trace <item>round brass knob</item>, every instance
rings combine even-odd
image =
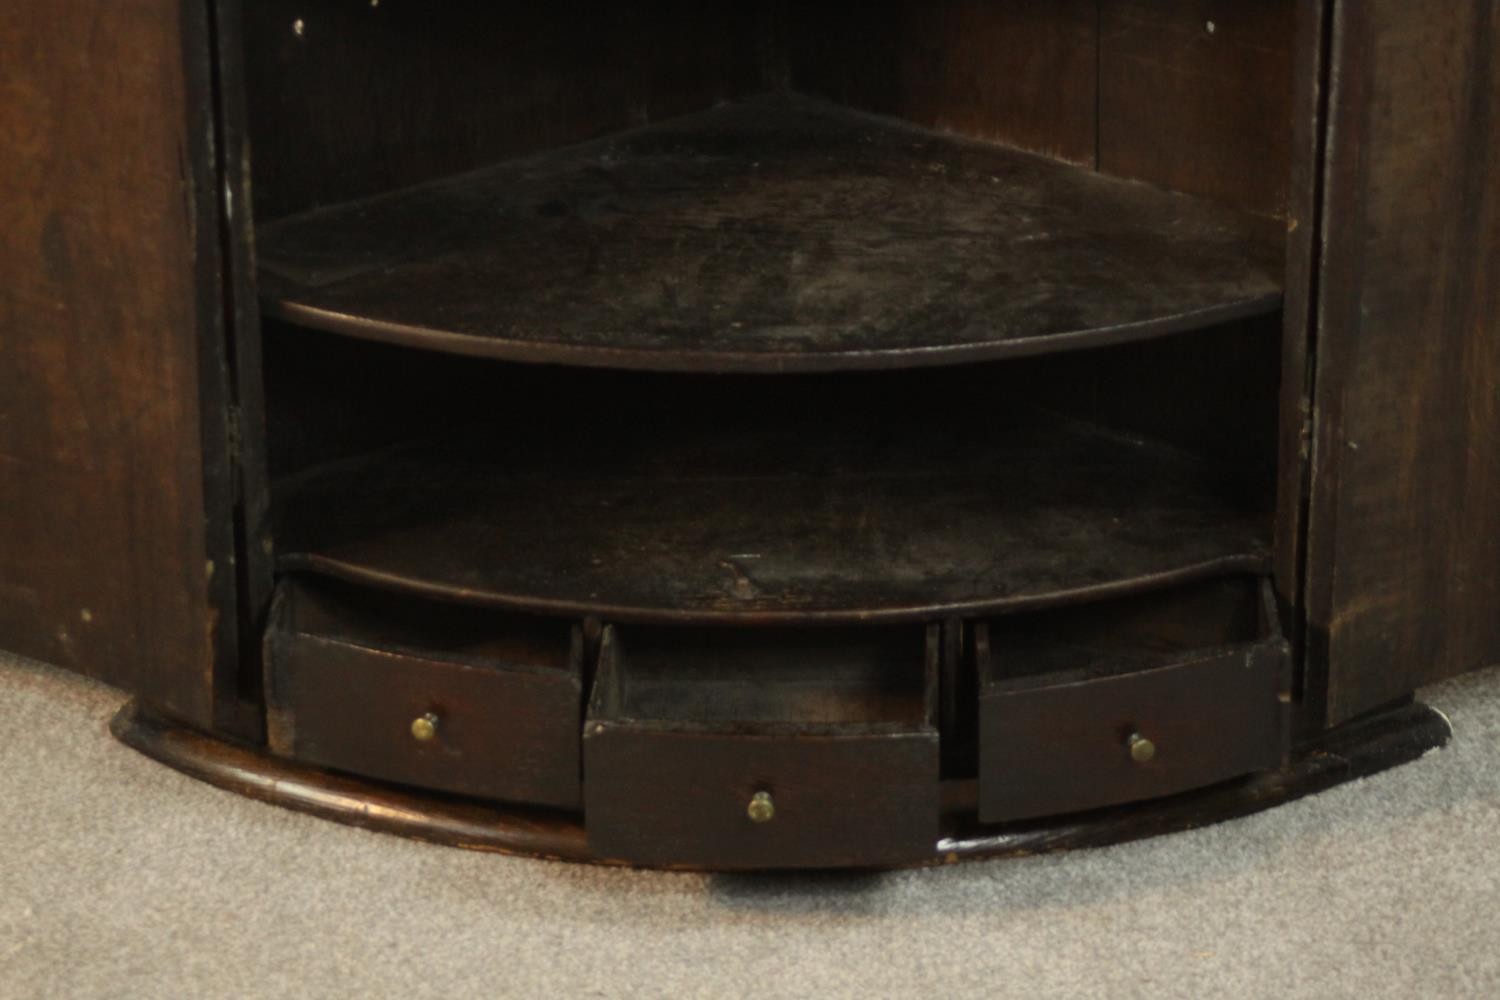
[[[1132,760],[1141,764],[1147,763],[1153,760],[1156,754],[1156,747],[1154,743],[1139,733],[1132,733],[1127,740],[1127,744]]]
[[[439,720],[436,714],[429,712],[411,721],[410,731],[413,738],[421,742],[427,742],[432,740],[436,737]]]
[[[759,824],[771,821],[775,815],[775,808],[770,793],[763,791],[755,793],[747,808],[747,814],[751,821]]]

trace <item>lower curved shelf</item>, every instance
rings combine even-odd
[[[1296,749],[1285,768],[1150,802],[1012,824],[983,827],[973,820],[973,783],[951,782],[943,787],[947,814],[943,833],[928,853],[903,863],[908,867],[1101,846],[1192,829],[1258,812],[1416,759],[1449,741],[1452,727],[1440,713],[1420,703],[1412,703],[1331,729]],[[131,701],[115,716],[110,729],[120,741],[149,757],[200,780],[249,797],[359,827],[457,847],[550,859],[608,864],[616,863],[589,853],[583,820],[575,814],[498,806],[392,787],[299,765],[189,729]]]

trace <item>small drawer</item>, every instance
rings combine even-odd
[[[525,618],[362,591],[340,585],[286,581],[279,588],[265,642],[269,739],[272,751],[298,761],[433,790],[551,807],[578,808],[580,787],[578,735],[582,705],[582,637],[572,622]]]
[[[643,864],[774,868],[873,866],[929,858],[938,839],[939,741],[935,718],[939,633],[938,628],[803,629],[611,628],[605,634],[584,734],[585,816],[590,849],[600,857]]]
[[[1250,578],[1219,580],[1171,592],[1091,606],[995,620],[975,625],[973,646],[979,683],[979,819],[998,822],[1072,812],[1173,794],[1283,764],[1288,738],[1290,658],[1268,582]]]

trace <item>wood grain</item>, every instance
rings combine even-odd
[[[232,509],[219,277],[218,232],[206,8],[201,3],[160,0],[104,4],[63,1],[6,3],[0,13],[0,328],[0,645],[113,682],[180,718],[206,727],[233,710],[235,629]]]
[[[1336,6],[1330,145],[1318,339],[1317,414],[1307,593],[1311,654],[1326,672],[1327,719],[1339,722],[1446,676],[1500,661],[1500,276],[1500,11],[1491,0],[1467,0],[1439,6],[1406,4],[1395,0],[1344,0]]]

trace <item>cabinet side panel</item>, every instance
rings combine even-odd
[[[1398,0],[1341,0],[1334,21],[1332,105],[1316,395],[1315,465],[1309,540],[1308,602],[1310,652],[1325,656],[1328,721],[1342,721],[1442,677],[1500,662],[1500,7],[1491,0],[1460,0],[1439,6]]]
[[[218,367],[215,228],[208,114],[193,107],[207,89],[206,7],[176,0],[143,0],[102,4],[87,0],[25,0],[0,8],[0,325],[0,646],[129,688],[187,722],[212,722],[215,654],[224,639],[217,609],[233,599],[232,547],[222,544],[230,515],[205,494],[206,480],[227,481],[228,455],[222,414],[199,396],[204,373]],[[205,462],[205,440],[221,444]]]

